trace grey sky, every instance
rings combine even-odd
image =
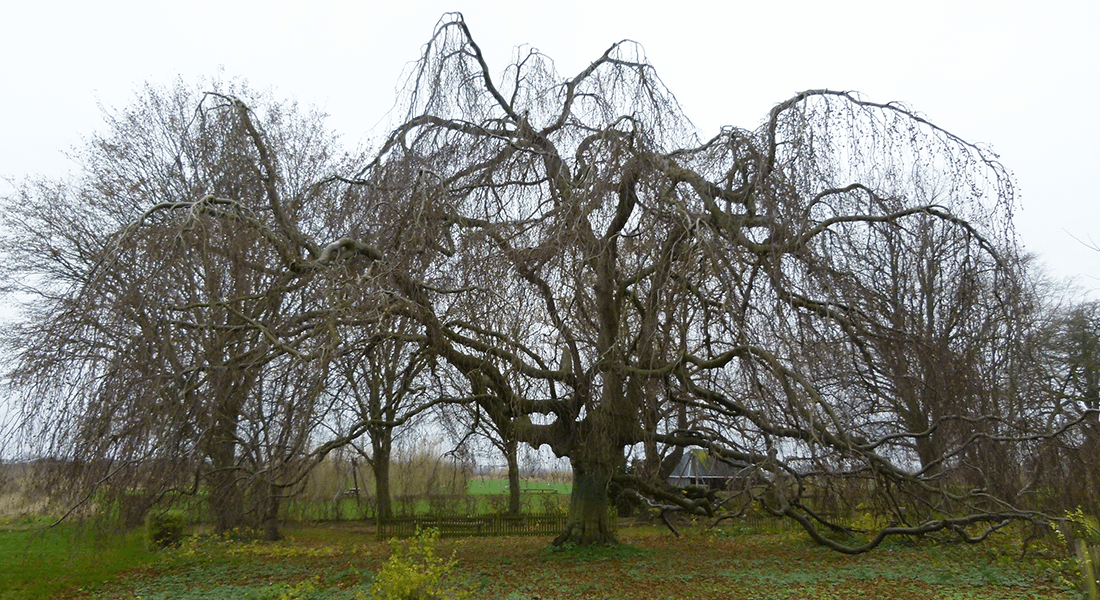
[[[1083,287],[1100,290],[1100,256],[1073,238],[1100,243],[1100,193],[1093,179],[1100,164],[1100,117],[1094,103],[1100,92],[1100,2],[876,2],[872,3],[784,2],[473,2],[313,2],[8,2],[0,5],[0,177],[16,181],[34,173],[58,178],[74,167],[63,155],[101,125],[99,106],[124,108],[143,82],[243,77],[255,88],[273,88],[275,95],[322,107],[331,115],[329,123],[351,145],[369,142],[372,130],[392,105],[401,70],[416,59],[439,17],[448,10],[461,10],[495,73],[504,69],[515,45],[530,44],[554,59],[562,74],[579,72],[614,41],[636,39],[694,122],[709,136],[724,124],[755,128],[772,105],[806,88],[856,89],[875,101],[902,100],[955,134],[990,145],[1016,175],[1021,196],[1016,225],[1026,249],[1038,253],[1057,278],[1075,276]]]

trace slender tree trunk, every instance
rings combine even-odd
[[[245,497],[239,481],[239,467],[237,460],[239,422],[245,395],[250,388],[252,379],[235,368],[223,365],[212,385],[216,411],[207,446],[207,453],[213,468],[207,478],[209,489],[209,505],[214,515],[216,533],[224,533],[245,525]]]
[[[263,525],[264,531],[264,539],[270,541],[276,541],[282,539],[282,534],[279,528],[278,514],[280,503],[280,496],[281,490],[273,484],[268,486],[268,494],[265,500],[264,505]]]
[[[374,466],[376,499],[377,505],[377,517],[382,520],[393,518],[392,504],[390,488],[390,466],[388,457],[379,460]]]
[[[236,443],[233,439],[237,420],[222,416],[213,433],[213,439],[208,454],[213,468],[206,478],[209,489],[208,504],[213,514],[216,532],[222,534],[244,525],[244,498],[237,479],[238,474],[236,462]]]
[[[521,511],[521,505],[520,482],[518,462],[518,443],[513,439],[509,440],[505,440],[505,451],[508,467],[509,491],[509,504],[508,513],[512,515],[519,515]]]
[[[920,461],[922,469],[926,469],[929,476],[939,474],[942,470],[942,462],[937,462],[941,457],[939,446],[936,439],[930,436],[916,439],[916,445],[918,457]]]
[[[391,431],[386,430],[371,436],[372,446],[372,457],[371,464],[375,479],[375,491],[377,506],[376,520],[380,521],[393,518],[391,493],[390,489]]]

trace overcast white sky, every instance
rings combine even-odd
[[[1100,194],[1093,178],[1100,174],[1100,2],[763,2],[518,2],[336,2],[47,2],[0,3],[0,180],[0,194],[10,193],[10,183],[36,173],[59,178],[75,167],[64,154],[101,125],[100,105],[121,108],[129,103],[141,83],[243,77],[255,88],[273,88],[275,95],[322,107],[330,114],[329,124],[351,146],[370,140],[371,131],[392,105],[401,70],[415,58],[445,11],[461,10],[496,73],[504,69],[515,45],[530,44],[552,57],[563,75],[580,71],[612,43],[626,37],[638,41],[693,121],[709,136],[725,123],[754,129],[772,105],[804,89],[823,87],[860,91],[875,101],[902,100],[961,137],[990,145],[1017,176],[1021,206],[1016,223],[1024,246],[1041,257],[1057,277],[1076,277],[1083,287],[1100,290],[1100,256],[1073,238],[1100,243]]]

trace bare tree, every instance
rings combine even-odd
[[[468,455],[477,453],[475,443],[480,440],[485,442],[505,459],[505,470],[508,481],[508,514],[519,515],[522,509],[521,482],[519,464],[519,452],[520,442],[512,432],[512,419],[494,421],[492,417],[486,414],[477,403],[469,402],[445,407],[440,414],[441,423],[458,442],[455,452],[461,452]]]
[[[1095,466],[1100,457],[1100,302],[1077,300],[1062,306],[1049,307],[1047,320],[1035,330],[1036,354],[1030,383],[1038,389],[1032,397],[1044,400],[1039,406],[1039,416],[1055,426],[1080,422],[1078,426],[1034,449],[1036,457],[1034,464],[1036,485],[1061,490],[1056,499],[1052,498],[1062,510],[1083,507],[1094,514],[1100,511],[1100,481]]]
[[[768,509],[801,522],[815,539],[849,553],[871,549],[887,535],[957,530],[1032,515],[984,491],[956,492],[930,465],[960,460],[979,444],[1027,434],[1009,428],[939,439],[928,431],[955,419],[999,422],[1003,406],[991,400],[980,414],[959,414],[946,400],[971,374],[942,375],[929,363],[920,391],[945,400],[902,394],[908,367],[891,364],[890,336],[923,334],[929,343],[951,337],[953,315],[938,303],[984,293],[982,304],[964,304],[967,331],[1005,331],[994,288],[1012,279],[1011,179],[993,154],[928,122],[903,105],[872,103],[853,93],[809,90],[775,106],[757,131],[729,128],[702,142],[634,43],[620,42],[574,77],[559,78],[548,59],[533,50],[522,55],[495,80],[460,15],[444,17],[411,78],[403,103],[408,115],[369,165],[348,181],[370,191],[400,188],[418,220],[404,248],[417,256],[417,269],[390,269],[396,310],[418,322],[434,353],[486,389],[479,406],[492,418],[510,422],[518,437],[535,446],[547,445],[574,465],[574,489],[568,528],[555,542],[602,543],[612,539],[607,520],[607,485],[623,462],[624,447],[649,441],[653,447],[703,446],[742,470],[760,472],[773,490]],[[867,544],[845,547],[820,535],[818,524],[839,527],[816,512],[805,494],[809,473],[864,478],[886,503],[922,505],[919,521],[899,507],[903,525],[881,529]],[[714,497],[685,498],[625,475],[622,482],[694,513],[716,514]],[[930,247],[929,228],[942,231],[951,260],[982,281],[945,284],[932,270],[948,266]],[[888,307],[869,306],[885,286],[919,296],[887,295]],[[685,428],[670,403],[698,415]],[[946,366],[961,349],[945,348],[936,360]],[[987,345],[981,365],[993,364],[995,345]],[[379,261],[390,265],[398,256],[378,250]],[[481,318],[479,307],[493,307],[492,319]],[[380,234],[371,249],[392,244]]]
[[[721,519],[722,499],[705,490],[674,494],[661,482],[661,463],[687,448],[702,447],[765,489],[753,497],[764,509],[799,522],[816,541],[843,552],[867,552],[886,537],[944,531],[979,540],[1009,521],[1037,516],[995,490],[968,486],[949,473],[983,474],[986,450],[1051,436],[1018,418],[1003,372],[1017,275],[1011,220],[1014,199],[1010,176],[990,151],[940,128],[902,104],[877,104],[849,91],[809,90],[774,106],[755,131],[731,127],[702,140],[634,42],[617,42],[579,74],[562,78],[538,51],[522,51],[499,79],[493,76],[460,14],[441,19],[399,102],[406,115],[366,165],[339,178],[347,187],[336,195],[331,179],[304,177],[295,194],[279,187],[290,179],[276,126],[259,127],[245,102],[217,95],[230,140],[243,140],[237,188],[182,187],[92,230],[125,232],[109,239],[159,244],[158,225],[175,235],[202,226],[224,241],[246,240],[247,251],[211,253],[228,263],[205,271],[207,278],[231,272],[237,260],[252,273],[228,299],[211,294],[170,304],[164,312],[222,311],[224,318],[194,319],[204,333],[233,336],[233,353],[202,369],[215,398],[232,398],[302,368],[302,381],[284,389],[319,389],[330,377],[331,358],[349,350],[338,330],[364,326],[361,351],[386,338],[408,344],[410,365],[423,358],[448,374],[419,404],[466,402],[517,439],[571,460],[574,480],[569,523],[555,543],[609,543],[608,488],[611,481],[679,510]],[[842,545],[820,529],[848,530],[818,504],[816,491],[838,479],[862,489],[894,517],[860,543]],[[392,419],[365,415],[307,454],[314,457]],[[379,366],[343,378],[360,386],[377,374],[388,387],[408,378],[408,371]],[[85,364],[66,355],[57,365],[90,365],[102,371],[125,352],[114,341],[110,351]],[[647,466],[637,475],[624,474],[625,448],[644,446]],[[78,299],[86,292],[97,258],[73,268]],[[126,326],[108,332],[154,345],[157,335]],[[213,414],[234,426],[244,413],[231,402]],[[96,253],[121,266],[119,246],[98,242]],[[141,273],[120,269],[111,273],[129,290]],[[114,297],[93,294],[112,311],[133,312]],[[1064,432],[1079,425],[1086,412],[1057,426]],[[176,378],[192,371],[182,364],[164,371]],[[48,348],[54,334],[26,347]],[[310,423],[309,409],[288,422]]]
[[[307,276],[292,267],[302,235],[318,218],[302,211],[325,195],[324,176],[340,167],[333,140],[316,113],[306,115],[235,85],[203,95],[180,84],[169,90],[146,88],[133,108],[107,116],[108,131],[74,157],[85,170],[71,183],[32,182],[5,203],[5,285],[25,295],[23,324],[9,331],[7,340],[18,359],[12,376],[21,389],[24,420],[40,450],[66,467],[67,486],[86,498],[97,491],[156,496],[171,490],[194,493],[199,482],[210,487],[209,499],[219,531],[245,524],[247,514],[273,513],[271,485],[288,474],[271,471],[288,453],[300,455],[310,433],[298,426],[314,422],[316,386],[295,370],[331,344],[310,325],[316,302]],[[239,98],[249,98],[260,112],[246,106]]]
[[[344,421],[337,431],[362,429],[369,441],[369,451],[356,440],[350,442],[371,466],[375,478],[376,514],[378,519],[388,519],[393,517],[390,478],[390,471],[395,429],[404,425],[430,407],[432,403],[422,400],[429,382],[425,381],[431,357],[403,334],[404,324],[383,322],[377,327],[352,326],[346,336],[353,336],[366,330],[383,332],[366,339],[345,339],[346,352],[334,360],[334,371],[338,372],[339,382],[331,387],[341,404],[337,412]]]

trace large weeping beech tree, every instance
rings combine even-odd
[[[814,539],[842,552],[866,552],[889,535],[944,531],[975,540],[1013,520],[1037,516],[1016,503],[1029,477],[1022,444],[1052,434],[1024,424],[1042,422],[1015,398],[1019,268],[1011,228],[1011,178],[992,153],[943,130],[903,105],[873,103],[854,93],[812,89],[775,105],[755,130],[727,127],[710,138],[699,135],[634,42],[616,43],[578,74],[562,77],[538,51],[523,51],[495,77],[460,14],[441,20],[398,101],[404,116],[367,163],[348,169],[302,140],[320,139],[262,121],[246,103],[222,93],[196,115],[217,115],[239,147],[218,182],[168,186],[145,198],[142,187],[88,185],[88,213],[60,217],[53,229],[77,231],[56,261],[50,245],[9,244],[27,273],[48,272],[50,315],[20,334],[23,381],[57,401],[25,404],[65,446],[74,431],[88,455],[120,466],[185,455],[231,500],[235,481],[264,481],[267,516],[313,460],[369,431],[387,430],[439,403],[465,403],[509,438],[568,457],[575,476],[568,524],[555,543],[612,543],[607,490],[614,483],[656,506],[721,519],[734,503],[705,489],[671,490],[662,479],[685,450],[704,449],[747,481],[742,498],[801,524]],[[838,516],[854,497],[889,517],[859,543],[842,543],[823,532],[849,530]],[[165,427],[123,423],[128,411],[96,414],[101,398],[117,408],[129,397],[164,412]],[[46,194],[24,213],[30,232],[55,205]],[[364,369],[366,357],[381,351],[416,362]],[[347,390],[356,390],[360,419],[325,416],[348,402]],[[417,398],[405,411],[369,408],[382,398]],[[183,144],[179,169],[203,175]],[[1022,465],[1007,479],[994,466]],[[89,247],[82,235],[106,227]],[[1058,424],[1063,432],[1087,414]]]
[[[915,534],[950,529],[970,538],[1032,514],[993,494],[982,452],[1035,434],[1017,425],[1010,381],[1017,265],[1010,222],[1013,195],[1010,177],[991,152],[938,127],[902,105],[872,103],[853,93],[812,89],[774,106],[756,131],[731,127],[702,140],[634,42],[616,43],[580,73],[562,78],[538,51],[521,52],[500,77],[495,78],[460,15],[442,20],[410,78],[402,101],[408,115],[386,140],[375,159],[347,181],[368,195],[387,194],[407,208],[399,248],[383,234],[358,241],[376,262],[393,266],[415,254],[415,269],[388,268],[394,310],[417,322],[426,344],[450,367],[466,376],[481,409],[528,444],[548,447],[572,463],[574,484],[568,524],[555,543],[605,543],[614,539],[608,520],[608,489],[612,479],[658,504],[707,515],[720,515],[719,499],[700,490],[671,494],[656,476],[625,475],[624,449],[642,448],[650,465],[676,447],[702,447],[759,483],[750,492],[770,511],[799,521],[818,542],[852,553],[873,548],[888,534]],[[819,508],[845,490],[868,489],[894,521],[861,544],[844,546],[819,531],[844,528]]]

